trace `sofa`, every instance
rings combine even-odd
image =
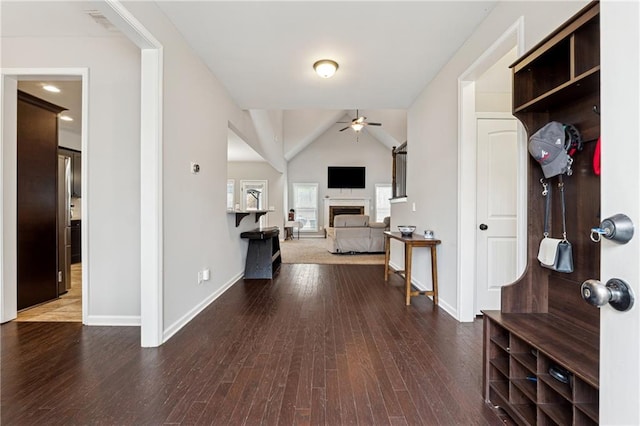
[[[385,218],[385,222],[370,222],[368,215],[348,215],[335,215],[333,223],[334,227],[327,229],[327,249],[332,253],[373,253],[384,252],[385,248],[385,240],[383,232],[389,229],[389,218]]]

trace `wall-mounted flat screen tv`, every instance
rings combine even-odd
[[[365,188],[365,167],[344,167],[328,166],[328,188]]]

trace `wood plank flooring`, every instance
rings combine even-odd
[[[44,322],[82,322],[82,263],[76,263],[71,265],[71,272],[70,277],[71,287],[69,291],[56,299],[19,312],[15,321]]]
[[[1,326],[1,423],[6,425],[83,424],[155,425],[160,424],[272,425],[503,425],[496,412],[484,404],[481,394],[482,322],[460,324],[425,297],[412,298],[412,306],[405,307],[401,277],[392,276],[389,285],[383,281],[383,265],[318,265],[284,264],[274,280],[239,281],[161,348],[139,348],[140,335],[137,327],[88,327],[73,323],[10,322]]]

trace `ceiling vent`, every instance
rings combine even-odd
[[[98,24],[105,29],[110,32],[119,32],[118,28],[110,21],[98,10],[85,10],[84,12],[90,17]]]

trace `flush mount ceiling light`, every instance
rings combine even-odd
[[[58,87],[51,85],[44,85],[43,88],[44,90],[55,93],[60,93],[60,89]]]
[[[318,61],[313,64],[313,68],[320,77],[325,78],[329,78],[333,76],[338,69],[338,65],[335,61],[327,59],[323,59]]]

